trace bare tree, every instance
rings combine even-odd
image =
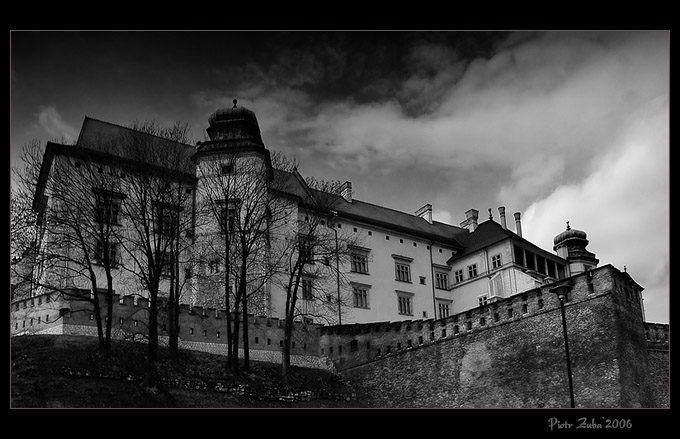
[[[282,369],[282,377],[285,383],[289,383],[294,323],[297,319],[304,321],[310,318],[328,323],[340,323],[343,311],[348,305],[351,296],[347,293],[349,281],[344,269],[353,253],[353,247],[360,246],[361,242],[355,235],[340,231],[335,226],[336,207],[343,201],[340,195],[341,184],[336,181],[328,181],[309,178],[304,183],[306,195],[299,200],[296,222],[275,240],[278,248],[274,251],[285,256],[283,270],[278,270],[284,274],[276,277],[278,284],[286,293]]]
[[[195,181],[190,155],[194,148],[188,147],[188,125],[176,124],[169,128],[161,128],[153,121],[142,123],[136,122],[119,142],[120,153],[128,162],[125,184],[125,199],[121,206],[121,213],[125,219],[127,227],[120,229],[117,238],[128,262],[124,268],[137,280],[133,284],[134,288],[144,290],[149,297],[148,318],[148,357],[146,385],[155,386],[155,367],[158,355],[159,336],[158,332],[159,298],[162,287],[167,287],[170,296],[171,334],[177,337],[177,315],[180,289],[179,270],[181,254],[193,234],[193,192]]]
[[[248,320],[249,311],[253,309],[262,314],[269,313],[270,304],[267,295],[268,281],[273,272],[270,268],[270,234],[282,211],[280,205],[274,202],[275,197],[272,190],[280,184],[272,170],[268,153],[257,155],[235,152],[198,163],[197,172],[199,179],[200,197],[213,226],[201,231],[200,245],[202,257],[210,263],[209,276],[215,275],[213,267],[219,266],[224,276],[222,288],[227,315],[227,342],[228,346],[227,365],[236,373],[239,369],[238,359],[239,331],[243,327],[244,369],[249,369]]]
[[[34,142],[25,146],[22,152],[23,169],[16,172],[16,178],[21,188],[19,192],[25,201],[31,197],[33,209],[36,213],[36,238],[29,269],[23,270],[21,277],[29,276],[33,289],[56,291],[69,300],[84,300],[92,303],[93,307],[101,351],[106,354],[110,351],[111,336],[113,281],[113,271],[118,267],[117,246],[113,241],[113,230],[118,224],[117,201],[120,197],[118,176],[116,170],[107,165],[107,154],[73,145],[65,145],[49,142],[43,155],[40,143]],[[105,280],[106,287],[102,297],[100,286],[102,276]],[[105,312],[101,303],[103,297],[106,303]],[[83,289],[90,290],[89,294],[82,294]]]

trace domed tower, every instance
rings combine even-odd
[[[591,268],[596,267],[599,262],[594,253],[585,249],[589,243],[585,232],[571,228],[567,220],[567,226],[565,231],[557,235],[554,239],[554,245],[553,250],[561,257],[568,261],[571,275],[586,271]]]
[[[242,156],[259,156],[264,160],[268,167],[271,165],[269,152],[264,145],[256,116],[254,112],[244,107],[237,107],[238,100],[233,99],[233,107],[217,109],[208,119],[209,126],[206,130],[210,140],[205,142],[199,142],[196,147],[196,152],[193,159],[198,162],[207,157],[220,157],[237,155]]]

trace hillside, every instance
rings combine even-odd
[[[354,398],[352,390],[335,375],[329,372],[305,368],[294,368],[291,388],[281,384],[279,365],[251,361],[251,371],[235,376],[225,368],[226,357],[193,351],[181,350],[179,365],[170,361],[167,349],[160,348],[158,370],[160,385],[150,391],[141,385],[145,365],[146,345],[119,341],[114,342],[111,355],[107,358],[98,353],[97,339],[93,337],[38,335],[11,338],[11,408],[47,407],[52,408],[332,408],[361,407],[361,403]]]

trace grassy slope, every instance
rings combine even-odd
[[[98,353],[97,339],[93,337],[40,335],[11,338],[11,407],[126,408],[167,408],[174,407],[197,408],[216,408],[361,407],[360,403],[352,399],[352,392],[336,376],[328,372],[304,368],[294,368],[292,388],[284,388],[280,381],[280,365],[252,362],[252,371],[235,376],[225,369],[226,357],[204,353],[182,350],[179,365],[169,361],[167,350],[161,348],[158,372],[163,384],[152,390],[140,386],[144,374],[146,345],[115,341],[109,358],[104,358]],[[293,401],[294,394],[312,395],[307,401]],[[216,391],[215,386],[228,390]]]

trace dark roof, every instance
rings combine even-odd
[[[465,238],[469,232],[462,228],[435,221],[431,224],[424,219],[415,215],[403,212],[354,199],[350,202],[346,201],[341,195],[332,195],[333,199],[331,205],[332,210],[337,211],[338,217],[358,221],[404,233],[410,234],[450,245],[456,248],[462,248],[461,240]],[[281,191],[298,198],[301,202],[313,205],[310,201],[312,197],[320,195],[320,191],[309,188],[300,174],[296,172],[290,172],[278,170],[274,170],[275,175],[282,179],[283,183],[278,183]]]
[[[195,151],[193,146],[163,138],[129,128],[87,117],[86,116],[77,141],[76,146],[97,151],[127,159],[133,160],[161,167],[175,169],[181,172],[195,174],[195,164],[190,160]]]
[[[522,243],[526,247],[531,247],[537,253],[553,258],[562,259],[558,256],[544,250],[508,229],[504,229],[500,224],[490,219],[477,226],[474,232],[470,233],[462,243],[464,249],[453,256],[446,262],[450,263],[489,246],[507,239],[511,239],[516,242]]]

